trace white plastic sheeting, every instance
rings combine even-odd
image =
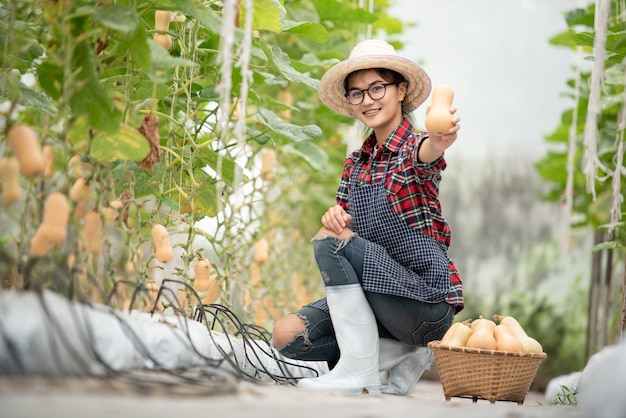
[[[300,362],[283,358],[264,341],[236,338],[228,334],[211,330],[203,323],[180,316],[153,314],[133,310],[129,311],[114,310],[106,306],[72,302],[49,290],[40,294],[31,292],[1,291],[0,296],[0,375],[38,375],[53,376],[76,375],[102,375],[115,372],[146,369],[175,370],[212,366],[240,377],[266,382],[284,381],[301,377],[310,377],[329,372],[325,362]]]
[[[581,374],[577,394],[578,406],[586,412],[590,417],[599,418],[622,418],[626,416],[626,340],[622,340],[620,344],[609,346],[604,348],[590,358]]]

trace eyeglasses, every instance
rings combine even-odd
[[[391,83],[387,83],[375,84],[366,89],[359,90],[355,89],[348,92],[345,96],[350,104],[354,105],[358,105],[362,103],[364,99],[365,95],[364,93],[366,92],[372,100],[380,100],[385,97],[386,91],[386,87],[390,85],[396,85],[400,83],[396,82],[393,82]]]

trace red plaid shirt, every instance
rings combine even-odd
[[[362,162],[361,169],[357,176],[357,182],[364,184],[371,184],[381,180],[387,169],[386,180],[387,198],[393,210],[412,227],[423,234],[431,236],[448,250],[451,237],[451,228],[443,217],[439,197],[439,183],[441,179],[441,172],[447,167],[443,156],[431,163],[421,163],[418,158],[419,147],[427,137],[427,132],[413,132],[413,127],[408,119],[404,119],[393,134],[388,138],[384,145],[375,151],[376,139],[374,134],[367,138],[359,150],[354,151],[345,161],[340,184],[336,197],[337,203],[349,212],[348,198],[350,193],[349,180],[358,162]],[[451,285],[447,302],[457,306],[457,312],[463,308],[462,282],[455,264],[450,259],[449,264]]]

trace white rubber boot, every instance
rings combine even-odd
[[[381,387],[381,393],[405,396],[411,393],[414,389],[417,382],[423,374],[425,370],[430,370],[434,361],[434,355],[429,348],[412,346],[399,341],[385,338],[380,340],[379,370],[383,372],[388,370],[389,376],[389,380],[388,384]]]
[[[380,380],[378,363],[379,355],[379,337],[375,317],[359,283],[354,285],[330,286],[326,288],[327,301],[340,352],[340,359],[333,369],[328,373],[316,378],[307,378],[299,380],[298,387],[306,389],[337,391],[342,393],[380,395]]]

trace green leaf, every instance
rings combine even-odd
[[[271,50],[274,63],[282,74],[290,81],[304,84],[317,91],[319,86],[319,81],[299,72],[293,68],[289,59],[289,56],[285,53],[277,46],[273,46]]]
[[[575,44],[573,45],[582,46],[593,47],[594,43],[594,37],[592,33],[584,32],[577,33],[570,33],[569,36],[570,40]]]
[[[91,151],[91,155],[98,160],[104,162],[109,162],[117,160],[129,160],[138,161],[144,159],[150,149],[146,138],[134,128],[127,126],[121,126],[117,133],[111,134],[97,134],[92,140]]]
[[[38,68],[37,73],[37,77],[39,84],[46,93],[54,100],[58,100],[61,96],[63,85],[63,68],[48,60],[43,62]]]
[[[161,83],[169,81],[171,77],[172,70],[178,66],[185,67],[190,67],[195,65],[193,61],[177,57],[172,56],[162,47],[151,39],[148,39],[151,57],[151,62],[152,64],[150,69],[149,76],[153,81]]]
[[[595,200],[591,201],[587,208],[586,208],[589,218],[596,222],[594,223],[597,225],[610,222],[610,212],[612,203],[611,188],[599,192]]]
[[[595,253],[606,250],[613,250],[622,248],[623,246],[622,244],[616,241],[608,241],[595,245],[592,249],[592,253]]]
[[[326,20],[342,22],[353,22],[363,24],[373,23],[377,20],[377,16],[362,8],[357,8],[346,6],[345,2],[341,2],[337,0],[313,0],[313,3],[322,21]]]
[[[626,32],[621,32],[610,34],[607,36],[606,47],[607,51],[615,52],[623,59],[624,54],[626,54]],[[619,62],[621,63],[621,59]]]
[[[113,132],[117,131],[121,117],[121,113],[114,105],[107,92],[100,83],[99,79],[95,71],[96,66],[93,51],[86,42],[81,42],[75,47],[72,63],[76,70],[77,68],[75,88],[70,99],[70,104],[75,115],[88,114],[91,125],[97,129],[107,132]]]
[[[151,52],[146,31],[143,26],[138,25],[134,32],[120,43],[120,51],[128,51],[134,64],[139,66],[145,73],[149,73],[152,61],[151,58]]]
[[[20,79],[21,75],[18,71],[9,71],[4,77],[0,78],[0,102],[7,100],[12,102],[19,101],[21,96],[21,83]]]
[[[190,17],[196,20],[210,31],[219,35],[221,26],[221,19],[215,11],[200,1],[194,0],[154,0],[150,2],[158,9],[174,11]]]
[[[39,91],[33,90],[23,83],[19,82],[20,99],[20,103],[25,106],[30,106],[34,107],[38,111],[42,112],[54,117],[57,112],[57,110],[54,104],[48,96]]]
[[[261,108],[255,115],[256,119],[272,131],[292,140],[296,142],[306,141],[322,135],[322,130],[316,125],[298,126],[284,122],[277,114],[269,110]]]
[[[179,202],[170,196],[166,194],[160,193],[156,193],[155,197],[162,203],[169,207],[171,209],[175,211],[176,211],[180,210],[180,206]]]
[[[594,28],[594,12],[592,11],[591,6],[586,9],[582,8],[578,8],[568,11],[564,13],[565,20],[569,28],[576,26],[583,25],[589,28]]]
[[[252,25],[254,30],[265,30],[277,33],[281,31],[282,25],[282,19],[286,12],[284,7],[278,0],[255,0],[253,7],[253,20]],[[242,28],[245,21],[245,13],[246,11],[242,4],[240,6],[240,25]]]
[[[302,158],[316,171],[325,171],[328,165],[328,154],[322,149],[312,142],[307,142],[291,143],[286,145],[281,148],[281,151],[295,155],[296,155]]]
[[[135,10],[126,5],[120,4],[115,4],[108,6],[98,7],[93,15],[94,20],[104,26],[124,34],[128,34],[133,32],[139,22],[138,16]]]
[[[309,39],[314,42],[321,44],[325,43],[329,39],[329,34],[326,28],[322,25],[317,23],[309,22],[286,22],[283,28],[283,31],[300,35]]]
[[[84,114],[83,116],[77,117],[70,126],[70,128],[67,134],[67,140],[72,144],[73,152],[80,155],[86,153],[88,148],[88,140],[89,130],[87,118]]]
[[[575,48],[578,46],[573,35],[577,32],[569,30],[558,34],[549,39],[549,43],[556,46],[562,46],[571,48]]]
[[[169,88],[167,84],[161,83],[155,84],[153,81],[146,79],[142,80],[138,80],[134,86],[134,89],[128,94],[131,100],[139,102],[144,100],[147,98],[152,98],[153,94],[155,99],[161,100],[165,98],[169,95]]]
[[[193,196],[195,209],[199,211],[206,216],[213,217],[217,215],[218,211],[218,196],[215,182],[207,176],[207,177],[195,190]]]
[[[212,169],[216,174],[219,171],[221,175],[220,179],[224,181],[228,185],[232,187],[234,183],[236,170],[242,170],[235,161],[230,158],[221,155],[207,147],[203,147],[198,149],[195,155],[207,166]]]

